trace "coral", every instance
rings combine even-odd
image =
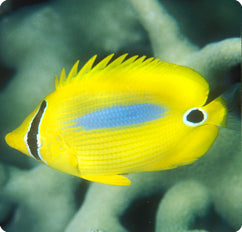
[[[180,30],[176,22],[157,1],[144,1],[130,0],[138,13],[141,21],[148,33],[150,37],[153,50],[155,56],[167,61],[188,66],[199,72],[201,74],[207,79],[212,89],[218,86],[219,80],[217,80],[218,76],[221,76],[232,67],[239,63],[241,59],[240,53],[241,47],[241,40],[237,38],[226,39],[222,41],[206,45],[205,47],[201,49],[191,42],[189,40],[186,36],[182,35]]]
[[[155,232],[171,232],[237,231],[242,224],[242,166],[240,120],[238,108],[230,107],[228,121],[228,128],[221,128],[218,138],[210,150],[201,158],[193,164],[165,171],[129,175],[133,185],[120,187],[91,183],[87,185],[85,181],[51,169],[17,153],[12,151],[1,143],[0,148],[0,223],[6,231],[11,231],[90,232],[128,232],[129,228],[120,222],[124,216],[138,199],[150,199],[158,195],[153,223]],[[231,104],[239,101],[239,87],[228,88],[233,84],[225,81],[228,71],[241,61],[240,50],[241,42],[239,38],[230,38],[208,44],[202,48],[189,40],[175,19],[168,12],[161,2],[154,0],[136,0],[122,1],[114,0],[70,1],[60,0],[44,4],[34,8],[25,8],[15,14],[4,17],[0,22],[0,57],[2,65],[16,70],[13,77],[0,93],[0,101],[8,103],[1,105],[0,131],[1,140],[7,131],[17,126],[33,108],[54,86],[53,76],[58,73],[62,66],[70,67],[78,57],[83,63],[93,54],[97,53],[104,56],[108,53],[128,51],[151,54],[150,45],[155,56],[167,61],[189,66],[202,74],[208,81],[214,94],[227,90],[225,97]],[[193,27],[187,33],[192,35]],[[164,1],[171,12],[172,8]],[[180,0],[173,3],[179,5]],[[214,225],[217,219],[219,225]],[[149,36],[150,43],[146,44]]]
[[[8,174],[7,180],[5,182],[1,195],[12,202],[16,203],[21,202],[21,203],[16,209],[14,218],[8,227],[8,231],[62,231],[63,228],[73,216],[76,209],[75,204],[75,199],[73,194],[77,186],[77,179],[63,174],[41,165],[28,172],[11,167],[5,166],[5,170]],[[50,214],[55,216],[58,220],[58,223],[53,223],[53,220]],[[26,225],[25,220],[35,222],[27,224]],[[43,216],[43,208],[46,212],[46,216]]]

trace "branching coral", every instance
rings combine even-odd
[[[69,232],[125,232],[129,231],[120,222],[121,216],[125,214],[134,201],[157,194],[161,196],[155,219],[155,232],[159,232],[214,231],[212,223],[209,219],[209,215],[215,214],[234,231],[242,225],[242,176],[241,135],[240,130],[233,130],[229,128],[221,128],[219,136],[212,148],[203,157],[193,164],[172,170],[157,172],[137,174],[131,174],[132,185],[123,187],[110,186],[94,183],[90,184],[79,210],[77,210],[76,194],[80,193],[78,189],[81,180],[42,166],[35,167],[35,163],[22,164],[26,170],[22,170],[9,164],[0,165],[0,220],[10,232],[19,230],[35,232],[43,231],[58,232],[62,231]],[[19,121],[16,114],[27,114],[40,99],[50,90],[48,86],[54,73],[64,65],[70,65],[76,58],[78,53],[87,55],[100,51],[104,54],[113,51],[125,50],[123,44],[140,41],[145,32],[140,30],[136,31],[131,29],[138,27],[132,8],[126,1],[92,1],[91,6],[98,4],[98,10],[94,10],[95,14],[105,22],[105,11],[110,8],[107,19],[111,20],[114,14],[118,14],[120,6],[125,6],[122,12],[118,17],[119,21],[115,22],[102,31],[94,19],[88,20],[91,32],[87,31],[85,22],[80,22],[79,16],[78,1],[73,0],[69,8],[69,1],[60,1],[65,7],[61,8],[54,1],[52,7],[43,6],[35,14],[31,13],[28,17],[17,15],[14,23],[10,24],[13,29],[25,30],[34,45],[35,49],[28,49],[23,46],[25,38],[19,33],[16,40],[16,33],[8,33],[9,24],[5,20],[1,25],[3,38],[0,38],[0,47],[4,63],[17,69],[17,73],[12,81],[0,95],[1,102],[9,101],[14,107],[10,109],[7,104],[2,108],[3,116],[0,121],[2,125],[8,118],[11,126]],[[181,31],[175,19],[170,15],[162,4],[155,0],[129,0],[148,36],[155,56],[167,61],[189,66],[199,72],[209,81],[212,91],[221,88],[226,89],[226,85],[222,86],[225,73],[240,62],[240,38],[233,38],[209,44],[201,48],[191,42]],[[234,109],[230,109],[228,125],[240,128],[240,121]],[[73,36],[72,31],[79,34],[78,38],[85,37],[82,42],[89,45],[89,50],[84,47],[78,48],[72,44],[79,44]],[[82,13],[89,12],[88,1],[83,1]],[[46,28],[47,19],[58,23]],[[228,96],[233,99],[237,98],[233,91],[228,91]],[[6,49],[7,41],[12,44],[13,50]],[[68,17],[63,21],[62,16],[68,13],[74,17]],[[98,42],[98,31],[105,34]],[[10,160],[9,156],[2,159],[9,163],[15,163]],[[6,148],[1,149],[1,155],[10,151]],[[22,24],[17,27],[18,17],[22,20]],[[205,218],[203,224],[196,222]],[[9,221],[11,215],[14,210],[14,217]],[[26,91],[22,92],[26,86],[30,86]],[[26,100],[35,93],[33,99]],[[124,22],[120,23],[121,18],[126,18]],[[41,34],[48,37],[42,40]],[[85,185],[81,184],[81,189],[85,189]],[[8,129],[3,127],[3,134]],[[40,79],[38,86],[34,83]],[[23,55],[15,56],[15,52]],[[59,42],[53,44],[54,40]],[[36,86],[34,90],[31,86]]]
[[[2,196],[16,203],[21,202],[15,211],[15,216],[13,222],[9,224],[8,231],[15,231],[62,231],[62,229],[72,217],[75,211],[75,199],[73,194],[77,185],[77,180],[73,177],[58,173],[58,174],[54,171],[42,165],[36,168],[35,168],[28,172],[19,170],[12,167],[5,167],[5,172],[8,172],[9,176],[8,176],[2,192]],[[58,223],[53,223],[51,215],[55,215],[58,219]],[[26,218],[30,221],[36,222],[27,224],[25,222]],[[46,216],[43,218],[43,208],[46,212]],[[27,187],[29,190],[25,191]]]
[[[239,63],[241,60],[241,40],[238,38],[225,39],[224,41],[212,43],[205,46],[204,48],[200,49],[194,44],[184,35],[182,35],[176,22],[167,12],[161,4],[157,0],[151,1],[146,1],[130,0],[139,15],[140,20],[149,34],[155,56],[167,61],[191,67],[206,77],[213,90],[214,85],[218,84],[219,82],[216,77],[221,76],[232,67]]]

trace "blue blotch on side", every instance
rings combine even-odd
[[[109,128],[125,126],[143,123],[154,120],[159,118],[164,117],[164,113],[166,109],[159,105],[147,103],[143,104],[139,104],[127,106],[115,106],[90,113],[72,120],[68,122],[77,122],[70,127],[80,127],[86,130]]]

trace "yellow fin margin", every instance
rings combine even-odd
[[[115,185],[119,186],[124,185],[130,185],[131,183],[131,181],[127,178],[123,176],[117,175],[81,175],[80,177],[87,180],[104,184]]]

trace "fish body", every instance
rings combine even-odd
[[[93,67],[95,57],[91,58],[79,72],[78,69],[78,61],[73,67],[67,77],[63,68],[60,78],[55,80],[56,90],[44,98],[36,108],[24,121],[21,126],[6,136],[6,141],[8,145],[26,154],[55,169],[89,180],[106,184],[119,185],[130,185],[129,179],[121,174],[163,170],[173,168],[193,162],[206,153],[213,143],[219,131],[219,126],[225,126],[227,112],[225,104],[221,96],[206,105],[209,89],[208,83],[202,76],[188,67],[162,62],[157,59],[134,56],[124,61],[126,55],[121,56],[111,62],[112,54]]]

